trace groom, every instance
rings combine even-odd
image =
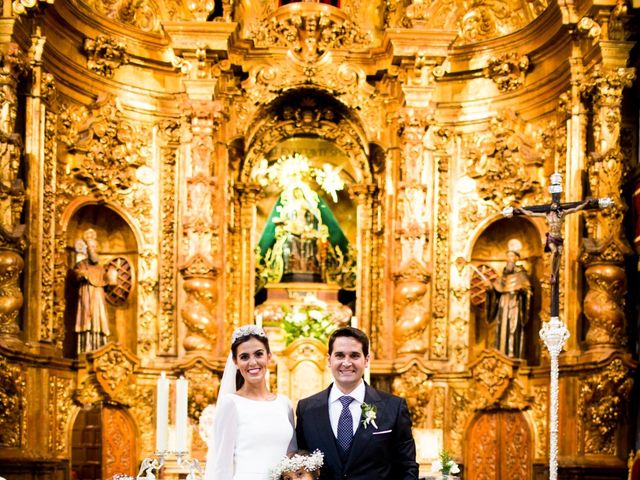
[[[369,340],[365,333],[353,327],[343,327],[333,332],[328,343],[328,363],[335,381],[328,389],[299,401],[296,414],[297,420],[296,428],[298,447],[311,451],[318,449],[324,453],[325,460],[320,479],[325,480],[349,479],[354,480],[418,480],[415,445],[411,430],[411,421],[405,400],[372,388],[363,381],[363,373],[369,362]]]

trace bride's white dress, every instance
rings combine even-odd
[[[295,437],[292,404],[286,396],[278,395],[273,401],[256,401],[233,394],[228,394],[223,397],[217,405],[215,414],[216,418],[213,434],[213,443],[210,447],[207,456],[205,480],[268,480],[269,471],[279,462],[286,453],[295,449]]]

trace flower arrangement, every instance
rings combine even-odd
[[[285,333],[285,341],[287,346],[298,338],[314,338],[325,343],[330,335],[336,327],[329,313],[323,307],[322,302],[316,301],[308,301],[305,297],[305,302],[301,305],[295,305],[291,308],[283,308],[285,313],[282,323],[282,327]]]
[[[372,404],[368,404],[364,401],[361,406],[362,414],[362,424],[364,429],[366,429],[370,423],[376,430],[378,427],[375,421],[377,417],[377,407]]]
[[[460,469],[449,452],[445,450],[442,450],[439,455],[439,459],[434,461],[431,468],[432,472],[438,472],[445,476],[451,474],[455,475],[460,473]]]
[[[328,163],[323,163],[320,168],[313,166],[308,158],[298,153],[291,155],[282,156],[270,165],[267,159],[262,159],[254,168],[252,172],[252,178],[263,187],[274,183],[281,189],[289,188],[293,185],[300,186],[304,185],[309,188],[308,183],[314,180],[322,190],[329,194],[334,202],[338,201],[337,192],[343,190],[345,186],[341,176],[342,167],[336,167]]]

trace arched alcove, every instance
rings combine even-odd
[[[371,323],[372,312],[368,305],[371,298],[378,295],[377,286],[371,284],[372,261],[378,253],[370,249],[357,252],[356,245],[370,245],[369,237],[373,236],[374,208],[381,208],[374,199],[377,191],[375,173],[369,151],[370,144],[356,114],[327,92],[310,88],[291,89],[260,109],[246,129],[243,144],[236,139],[229,151],[231,168],[234,174],[238,196],[239,215],[231,215],[238,219],[238,230],[232,241],[237,242],[239,251],[247,253],[240,263],[247,269],[235,274],[249,305],[246,311],[240,311],[240,317],[252,316],[254,303],[252,299],[262,286],[256,282],[256,266],[262,260],[254,255],[270,214],[279,200],[282,190],[273,189],[272,180],[260,173],[279,159],[290,154],[305,154],[312,169],[328,167],[338,172],[345,184],[344,188],[335,192],[335,202],[325,191],[320,199],[331,210],[350,245],[354,247],[353,262],[353,286],[340,301],[349,306],[359,319],[359,325],[366,330]],[[240,309],[246,302],[238,302]],[[259,304],[262,299],[258,296],[256,300]]]
[[[65,337],[64,352],[67,357],[74,357],[78,350],[77,336],[75,332],[79,298],[79,284],[76,266],[80,257],[76,250],[79,241],[81,242],[88,236],[87,231],[93,230],[97,246],[97,264],[103,267],[105,272],[105,302],[108,319],[109,331],[108,341],[119,343],[132,352],[136,352],[137,336],[136,320],[137,316],[136,287],[136,273],[135,268],[138,263],[138,248],[135,234],[127,222],[114,210],[105,205],[92,203],[80,206],[71,216],[67,225],[66,240],[66,261],[68,274],[65,284]]]
[[[363,126],[359,122],[357,114],[330,94],[322,90],[307,88],[299,88],[288,91],[257,111],[253,122],[246,131],[245,138],[246,155],[238,173],[238,180],[244,183],[250,181],[253,169],[264,157],[280,143],[294,137],[320,138],[332,143],[347,156],[354,177],[358,183],[368,183],[372,181],[369,157],[369,146]]]
[[[504,341],[497,340],[500,325],[504,325],[497,317],[501,314],[498,310],[504,308],[499,303],[504,290],[521,292],[518,298],[512,298],[511,308],[527,310],[524,316],[526,323],[520,332],[522,348],[516,348],[516,354],[502,353],[525,359],[531,364],[539,363],[540,352],[537,332],[540,327],[541,290],[540,279],[543,274],[543,248],[537,227],[527,219],[519,217],[509,219],[501,218],[487,225],[482,232],[478,235],[471,251],[470,263],[473,270],[471,277],[471,308],[470,335],[471,357],[477,357],[482,350],[493,348],[503,349]],[[514,275],[509,276],[509,260],[515,261]],[[530,296],[527,301],[523,292],[527,287],[530,291]]]

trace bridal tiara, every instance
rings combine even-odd
[[[270,480],[280,480],[283,473],[288,472],[294,472],[301,469],[305,469],[308,472],[313,472],[321,468],[324,462],[324,455],[321,451],[316,449],[312,454],[296,454],[291,457],[285,457],[270,473]]]
[[[239,327],[235,329],[232,335],[231,342],[232,344],[236,342],[239,338],[249,335],[254,335],[262,337],[267,338],[265,331],[260,327],[251,323],[250,325],[246,325]]]

